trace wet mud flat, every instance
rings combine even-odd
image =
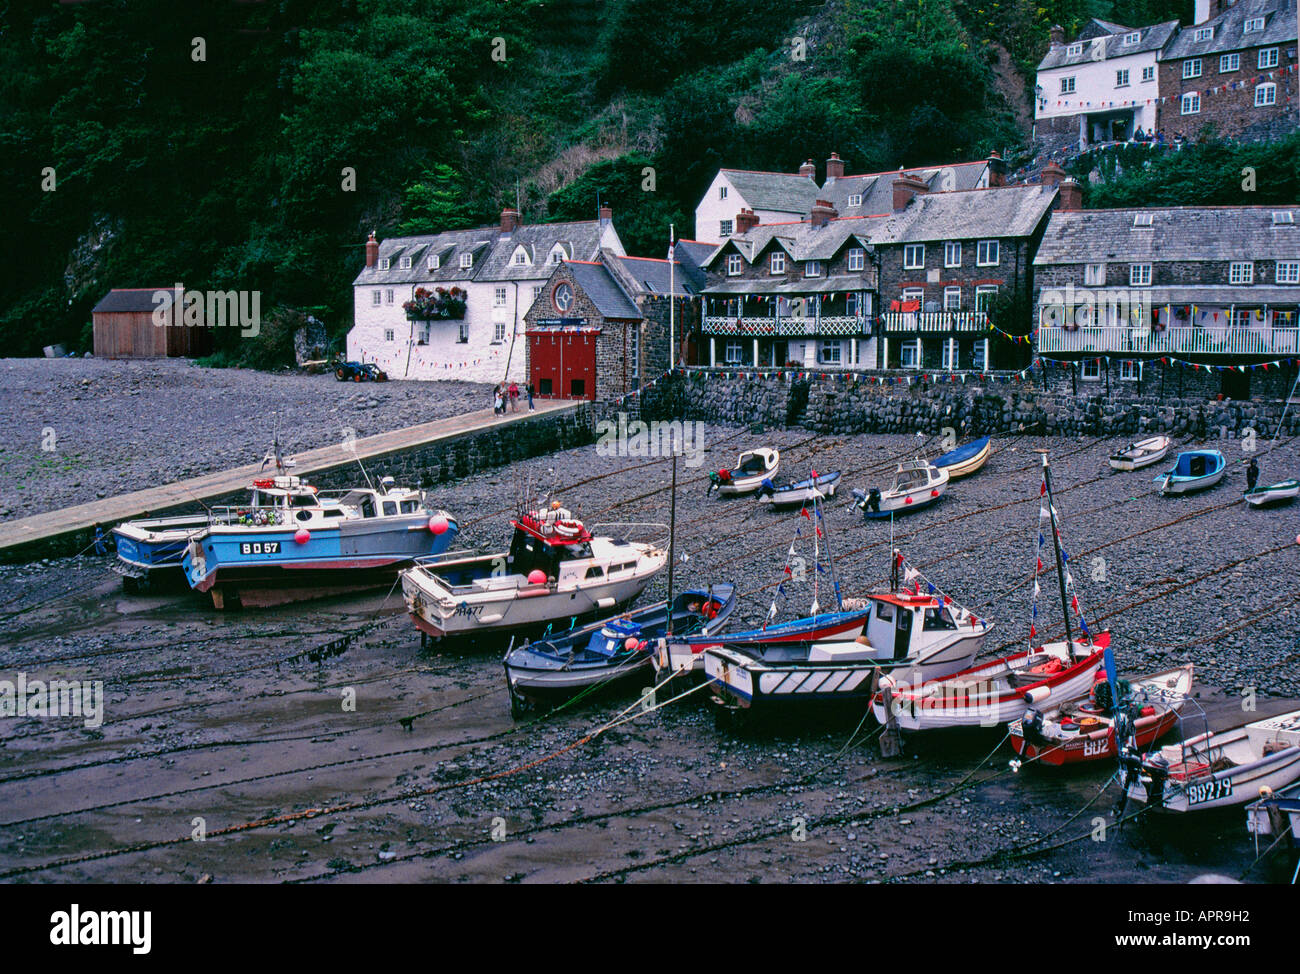
[[[103,723],[72,717],[0,717],[0,882],[584,882],[1072,882],[1182,882],[1208,872],[1242,876],[1257,855],[1241,811],[1162,824],[1150,815],[1116,827],[1111,765],[1063,773],[1031,765],[1014,772],[1002,729],[906,737],[903,756],[884,760],[860,708],[797,712],[720,728],[703,691],[642,713],[639,679],[549,714],[510,718],[498,645],[424,650],[396,595],[380,591],[271,609],[222,613],[182,588],[127,595],[103,558],[84,557],[0,568],[0,679],[103,681]],[[938,585],[994,624],[986,654],[1024,646],[1038,517],[1038,447],[1050,448],[1063,537],[1091,629],[1110,627],[1121,671],[1131,674],[1196,663],[1198,701],[1215,727],[1242,722],[1244,692],[1263,715],[1295,708],[1300,692],[1300,509],[1247,510],[1240,463],[1219,488],[1183,499],[1158,498],[1146,472],[1110,474],[1105,462],[1118,440],[1004,438],[983,472],[954,484],[940,504],[896,522],[894,542]],[[677,587],[735,580],[742,595],[732,628],[759,625],[773,596],[798,519],[750,500],[706,496],[706,470],[733,466],[738,449],[771,444],[782,450],[784,477],[844,469],[844,487],[825,512],[845,596],[880,588],[887,580],[891,528],[850,511],[849,487],[881,485],[915,439],[709,427],[701,465],[679,463]],[[651,457],[603,457],[592,446],[481,475],[438,492],[434,500],[461,518],[466,544],[502,545],[522,479],[574,487],[555,494],[587,522],[668,521],[669,462]],[[1297,443],[1283,442],[1262,464],[1265,479],[1279,480],[1300,468]],[[782,617],[804,614],[813,598],[810,583],[787,583]],[[1289,878],[1275,855],[1245,873],[1250,882]],[[1059,629],[1060,613],[1045,585],[1043,632]],[[688,688],[671,683],[655,695],[659,704]],[[663,572],[641,599],[663,598]],[[807,530],[796,548],[813,563]],[[597,727],[626,721],[581,744]]]

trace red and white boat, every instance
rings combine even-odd
[[[1097,702],[1098,690],[1108,687],[1099,671],[1092,695],[1068,703],[1057,711],[1047,712],[1035,707],[1010,726],[1011,745],[1016,752],[1026,758],[1054,766],[1117,758],[1121,743],[1135,746],[1140,753],[1172,729],[1193,682],[1193,667],[1189,664],[1136,680],[1118,709],[1104,705],[1107,701]]]

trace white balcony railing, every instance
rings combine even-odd
[[[1174,325],[1162,331],[1153,331],[1149,328],[1113,327],[1081,327],[1071,330],[1058,326],[1042,327],[1038,336],[1038,351],[1043,354],[1064,353],[1138,353],[1150,355],[1177,355],[1212,354],[1262,356],[1295,356],[1300,349],[1298,328],[1240,327],[1210,328]]]
[[[772,336],[779,337],[817,336],[822,337],[845,337],[867,334],[868,318],[854,315],[829,315],[802,317],[784,317],[743,315],[739,316],[706,316],[703,321],[703,331],[707,334],[733,336],[756,337]]]
[[[956,311],[942,311],[938,312],[888,312],[883,316],[886,330],[897,331],[944,332],[955,330],[962,331],[982,331],[987,329],[988,321],[987,314],[980,312]]]

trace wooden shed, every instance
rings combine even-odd
[[[93,330],[93,352],[96,357],[121,358],[192,357],[208,354],[212,349],[211,330],[202,326],[185,326],[178,311],[174,316],[170,313],[174,297],[174,288],[131,288],[111,290],[92,310]],[[157,323],[154,312],[163,308],[166,324]],[[155,301],[155,295],[164,295],[161,301]]]

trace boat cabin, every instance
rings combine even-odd
[[[909,493],[917,490],[921,490],[933,483],[943,479],[941,472],[936,468],[926,463],[912,463],[900,464],[897,470],[895,484],[893,489],[895,493]]]
[[[278,476],[271,478],[258,479],[253,482],[250,503],[252,507],[295,508],[314,506],[320,503],[317,488],[307,484],[295,476]]]
[[[935,642],[946,638],[958,630],[959,620],[950,607],[932,595],[914,595],[903,592],[871,595],[872,609],[865,634],[872,647],[882,652],[881,659],[901,660],[918,654]]]
[[[1214,455],[1200,452],[1184,452],[1179,455],[1173,474],[1180,477],[1202,477],[1214,472],[1218,467],[1218,460]]]

